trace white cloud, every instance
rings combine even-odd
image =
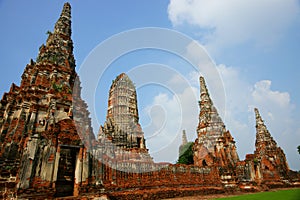
[[[299,129],[296,121],[292,119],[293,106],[290,101],[290,95],[286,92],[277,91],[272,89],[270,80],[264,80],[251,84],[244,79],[241,72],[236,67],[228,67],[222,64],[217,66],[217,68],[223,81],[226,95],[226,112],[224,120],[226,126],[230,131],[235,139],[239,155],[241,160],[245,159],[245,154],[254,152],[255,144],[255,118],[253,108],[258,107],[263,118],[272,135],[287,156],[291,169],[299,169],[299,156],[296,150],[297,144],[300,139]],[[198,124],[199,106],[198,108],[199,92],[199,72],[190,72],[187,76],[192,85],[185,84],[182,88],[171,95],[162,93],[156,96],[146,110],[151,116],[152,124],[144,128],[145,133],[158,133],[147,140],[147,147],[151,150],[151,154],[155,159],[155,161],[167,161],[172,162],[176,160],[178,156],[178,148],[181,142],[181,135],[182,129],[187,129],[189,141],[194,141],[196,137],[196,128]],[[170,85],[181,85],[182,77],[174,75],[169,81]],[[207,84],[210,94],[213,92],[210,88],[210,84]],[[214,103],[215,103],[215,96],[211,95]]]
[[[181,143],[181,138],[182,130],[185,129],[188,135],[188,138],[192,141],[195,139],[196,135],[195,135],[199,112],[198,105],[198,89],[194,87],[185,84],[184,88],[171,95],[164,93],[160,93],[159,95],[155,96],[151,104],[146,107],[144,111],[147,112],[151,119],[151,123],[147,126],[143,127],[146,136],[147,148],[149,148],[151,154],[157,162],[164,161],[175,162],[178,158],[178,148]],[[182,77],[174,75],[169,81],[169,84],[173,83],[173,84],[178,86],[182,78]]]
[[[289,93],[286,92],[272,91],[270,87],[271,87],[271,81],[269,80],[263,80],[258,82],[257,82],[254,87],[254,91],[252,93],[253,100],[257,103],[259,103],[261,104],[265,102],[268,102],[268,104],[275,104],[283,108],[287,108],[289,106],[290,102],[290,98]]]
[[[186,24],[195,26],[200,28],[203,37],[208,46],[222,47],[248,42],[254,42],[260,45],[267,45],[271,44],[278,39],[285,30],[289,27],[291,23],[299,14],[300,7],[298,0],[242,0],[188,0],[170,0],[168,11],[169,18],[175,27],[176,26]]]

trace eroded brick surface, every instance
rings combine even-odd
[[[132,160],[139,162],[153,162],[148,152],[145,141],[144,137],[144,133],[140,124],[139,123],[139,119],[137,103],[137,99],[136,90],[134,84],[130,79],[127,74],[123,73],[116,77],[111,86],[109,91],[108,106],[106,120],[103,126],[101,126],[98,134],[98,138],[101,149],[97,149],[101,151],[101,154],[105,154],[113,158],[121,161]]]
[[[31,60],[23,72],[20,86],[12,84],[10,91],[4,94],[0,102],[0,192],[3,198],[22,198],[49,199],[60,196],[70,196],[64,199],[156,199],[195,195],[202,195],[214,193],[225,193],[237,191],[257,191],[264,190],[269,188],[299,186],[299,173],[290,171],[283,151],[276,143],[267,129],[256,108],[256,132],[255,153],[246,155],[245,160],[239,160],[236,150],[235,142],[231,134],[226,128],[211,100],[203,77],[200,77],[200,105],[199,124],[197,130],[197,138],[194,145],[194,165],[188,165],[164,163],[154,163],[148,152],[144,138],[144,134],[138,120],[138,115],[136,93],[134,85],[126,74],[119,75],[113,83],[109,92],[108,111],[105,124],[101,126],[97,141],[92,133],[91,124],[86,103],[82,100],[80,95],[81,91],[80,82],[75,71],[75,60],[73,54],[73,43],[71,39],[71,9],[70,4],[66,3],[58,20],[55,25],[54,31],[49,33],[46,44],[41,46],[36,62]]]
[[[23,73],[20,86],[12,84],[9,92],[4,94],[0,102],[0,141],[1,189],[5,194],[10,189],[14,190],[14,195],[21,194],[27,195],[44,194],[50,196],[55,194],[56,188],[57,178],[60,171],[58,167],[61,160],[60,150],[63,148],[85,149],[80,138],[85,136],[87,143],[95,138],[91,134],[89,114],[86,105],[80,96],[80,85],[74,82],[77,76],[75,69],[75,62],[73,54],[73,43],[71,39],[71,24],[70,5],[66,3],[60,16],[55,25],[54,32],[49,34],[46,45],[42,45],[36,62],[32,60],[27,64]],[[88,162],[88,158],[80,158],[80,156],[76,155],[78,159],[73,162],[77,164]],[[78,130],[74,123],[77,121],[89,128]],[[82,115],[81,119],[73,119],[73,111],[74,109]],[[71,180],[77,177],[80,173],[72,175]],[[87,167],[82,167],[81,171],[88,171]],[[82,180],[89,178],[80,175]],[[75,108],[73,102],[76,101]]]

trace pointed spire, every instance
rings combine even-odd
[[[112,121],[115,127],[119,128],[120,131],[112,131],[116,135],[111,134],[114,140],[114,143],[118,146],[126,146],[126,148],[138,147],[139,148],[145,148],[144,134],[141,127],[139,123],[139,118],[138,111],[136,90],[135,86],[130,78],[125,73],[121,73],[113,81],[109,91],[108,106],[107,112],[106,121]]]
[[[275,143],[275,142],[272,137],[265,124],[260,114],[258,109],[256,108],[254,108],[255,115],[256,119],[256,144],[261,143],[259,142],[271,141]]]
[[[69,3],[65,3],[62,11],[60,16],[55,25],[53,33],[49,31],[47,32],[48,36],[47,40],[46,45],[42,45],[39,50],[39,54],[37,58],[37,63],[44,62],[50,62],[50,63],[62,66],[69,67],[74,70],[75,66],[75,61],[73,53],[73,43],[71,37],[71,7]]]
[[[211,99],[206,85],[205,80],[203,76],[200,76],[200,100],[199,104],[200,108],[199,122],[198,131],[199,132],[201,127],[207,127],[211,125],[215,127],[217,127],[214,125],[218,125],[221,129],[225,128],[225,126],[220,117]]]
[[[256,125],[260,124],[264,124],[264,121],[262,119],[258,109],[256,108],[254,108],[255,115],[256,119]]]
[[[65,3],[59,19],[58,20],[55,25],[54,32],[54,33],[58,34],[62,34],[66,36],[71,37],[71,7],[69,3]]]
[[[270,171],[271,171],[273,175],[278,173],[278,175],[286,178],[289,170],[289,167],[287,162],[286,157],[283,151],[280,147],[278,147],[276,142],[271,135],[263,121],[257,108],[254,108],[256,120],[256,133],[255,150],[254,154],[256,159],[260,160],[260,163],[264,163],[261,166],[263,170]],[[268,166],[268,168],[262,167],[264,166]]]
[[[186,132],[187,131],[183,130],[182,137],[182,145],[181,143],[182,146],[188,143],[187,139]]]
[[[202,76],[201,75],[199,81],[200,79],[200,93],[209,97],[208,89],[207,88],[204,77]]]
[[[204,77],[200,76],[200,96],[199,107],[200,105],[199,123],[197,129],[197,138],[193,147],[194,151],[194,164],[198,166],[234,166],[239,159],[236,150],[235,142],[229,131],[226,130],[225,126],[216,109],[211,99],[206,86]]]

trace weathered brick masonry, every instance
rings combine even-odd
[[[73,54],[73,43],[71,37],[71,7],[69,3],[65,3],[61,14],[55,25],[53,32],[49,32],[47,42],[41,46],[36,61],[30,60],[23,73],[20,86],[12,84],[9,92],[4,94],[0,102],[0,192],[3,198],[34,198],[41,199],[66,196],[70,196],[74,199],[90,199],[105,195],[113,199],[156,199],[190,195],[227,192],[241,190],[259,190],[275,187],[282,187],[299,186],[299,174],[289,169],[283,150],[278,146],[267,129],[257,109],[255,109],[256,121],[256,132],[255,152],[246,156],[245,160],[240,161],[237,153],[234,139],[226,128],[211,100],[204,78],[200,77],[200,105],[199,124],[197,130],[197,138],[194,145],[194,165],[177,165],[166,163],[154,163],[147,149],[142,128],[139,123],[135,86],[126,74],[121,74],[114,80],[109,92],[108,110],[105,124],[101,126],[97,140],[93,134],[87,104],[82,100],[80,95],[81,91],[80,82],[75,70],[75,60]]]

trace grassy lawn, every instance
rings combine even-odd
[[[222,199],[227,200],[300,200],[300,188],[296,188],[298,189],[283,190],[275,191],[263,192],[252,194],[247,194],[239,196],[230,197],[222,198],[218,198],[218,200]]]

